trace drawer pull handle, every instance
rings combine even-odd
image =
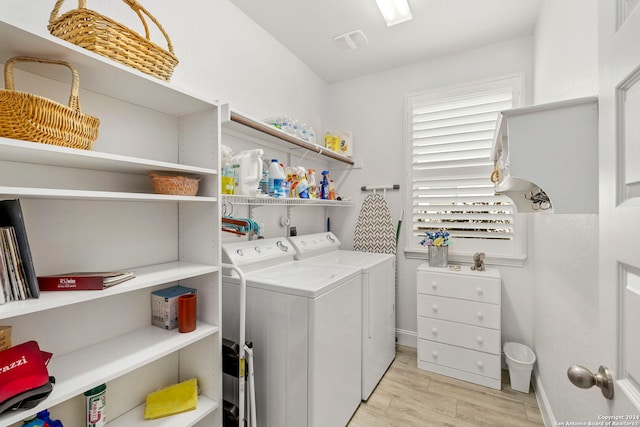
[[[437,358],[438,356],[438,352],[434,350],[432,353],[433,358]]]
[[[437,282],[432,282],[432,289],[436,290],[438,287],[438,286]]]
[[[482,295],[483,293],[483,289],[480,287],[479,286],[476,290],[479,295]]]
[[[477,343],[482,344],[483,342],[483,337],[480,337],[480,336],[476,338]]]
[[[433,327],[435,328],[432,328],[432,331],[433,335],[437,335],[438,333],[438,332],[437,328]]]
[[[477,312],[477,314],[476,314],[478,319],[482,320],[484,316],[482,312]]]
[[[482,361],[478,361],[477,363],[477,367],[480,369],[483,369],[484,367],[484,363]]]
[[[432,310],[435,312],[439,311],[438,310],[438,306],[435,304],[433,305],[432,306]]]

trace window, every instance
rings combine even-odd
[[[407,99],[407,130],[406,163],[408,168],[407,179],[407,211],[411,214],[406,228],[407,238],[406,251],[425,251],[420,244],[426,230],[445,229],[450,233],[450,254],[468,256],[477,251],[485,252],[489,256],[521,258],[523,252],[523,227],[518,223],[512,202],[507,196],[495,195],[493,183],[489,179],[494,166],[490,154],[499,112],[520,105],[521,76],[517,75],[435,91],[409,95]]]

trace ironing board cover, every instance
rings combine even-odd
[[[386,200],[382,194],[373,193],[368,195],[364,200],[358,218],[355,229],[354,240],[354,250],[378,253],[396,254],[396,228],[393,222],[389,207]]]

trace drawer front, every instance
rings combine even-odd
[[[475,301],[499,304],[501,300],[501,280],[496,278],[477,277],[473,275],[439,274],[422,272],[418,272],[417,277],[417,289],[419,294],[427,294],[439,296],[451,297]]]
[[[445,298],[431,295],[419,294],[417,305],[418,316],[428,317],[462,323],[470,325],[490,328],[495,329],[500,329],[500,306],[498,305],[449,298]]]
[[[484,328],[446,321],[425,317],[418,317],[418,337],[446,344],[454,345],[474,350],[497,354],[501,354],[501,334],[499,330]]]
[[[492,378],[501,379],[501,369],[500,356],[457,347],[422,339],[418,339],[418,356],[419,360],[430,363],[448,367]]]

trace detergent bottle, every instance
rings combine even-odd
[[[233,164],[237,164],[238,166],[236,181],[236,189],[235,194],[249,196],[255,196],[258,191],[260,181],[262,177],[262,161],[263,149],[255,149],[240,152],[233,156],[231,162]]]
[[[285,176],[283,167],[279,164],[277,159],[272,159],[269,169],[269,195],[273,197],[286,197],[286,187]]]
[[[329,172],[327,171],[323,171],[322,174],[322,178],[320,186],[320,193],[321,197],[320,198],[324,200],[328,199],[329,193]]]

